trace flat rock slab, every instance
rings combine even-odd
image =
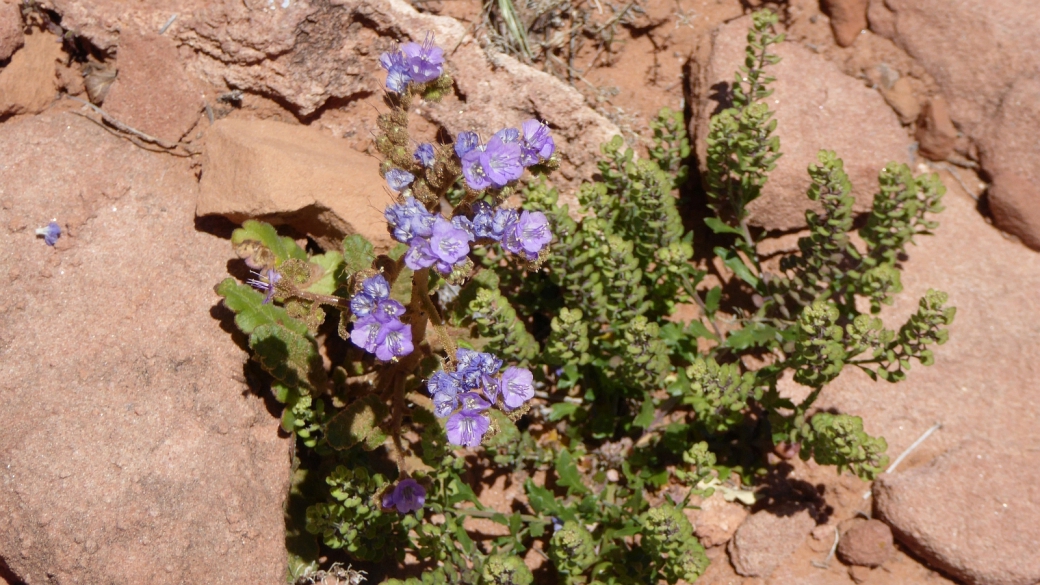
[[[1032,585],[1040,581],[1040,557],[1037,553],[1037,545],[1040,541],[1040,453],[1035,449],[1016,449],[981,441],[970,441],[949,451],[930,464],[901,473],[881,476],[874,484],[875,502],[878,513],[893,528],[898,539],[932,564],[965,583],[972,585]]]
[[[836,65],[796,43],[783,43],[773,47],[782,60],[778,65],[767,67],[767,74],[778,79],[771,86],[775,92],[767,99],[774,112],[783,155],[770,175],[760,198],[749,206],[752,223],[773,230],[788,230],[805,227],[806,192],[810,184],[807,166],[816,162],[819,149],[833,150],[842,158],[853,187],[856,212],[869,211],[873,195],[878,189],[877,175],[888,162],[909,162],[911,142],[895,114],[880,94],[841,72]],[[744,17],[722,25],[715,31],[711,55],[699,82],[694,125],[697,151],[702,170],[706,172],[705,159],[710,116],[728,106],[728,89],[744,60],[750,17]]]
[[[0,557],[16,578],[27,583],[281,583],[286,575],[283,510],[289,479],[289,442],[278,435],[279,422],[243,382],[245,355],[213,313],[220,299],[212,292],[232,255],[228,241],[196,230],[194,212],[197,184],[190,161],[143,150],[76,115],[53,111],[0,125],[0,250],[0,409],[7,419],[0,429]],[[50,248],[32,231],[55,217],[66,233]]]
[[[330,137],[314,128],[271,121],[257,120],[223,119],[217,122],[207,132],[202,160],[202,173],[197,210],[199,216],[217,214],[225,216],[237,223],[249,218],[267,218],[277,223],[288,223],[302,232],[313,236],[328,249],[338,249],[345,235],[361,233],[381,251],[387,251],[394,243],[389,235],[383,210],[395,200],[379,173],[379,159],[352,150],[344,141]]]

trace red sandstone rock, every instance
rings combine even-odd
[[[195,78],[187,74],[178,57],[177,47],[171,38],[151,33],[143,34],[128,32],[120,36],[116,64],[118,73],[104,100],[104,109],[116,119],[144,133],[171,142],[177,142],[197,123],[205,99],[200,86]]]
[[[831,19],[831,26],[835,40],[839,46],[846,47],[851,46],[862,31],[868,27],[867,16],[867,9],[869,0],[824,0],[824,5]]]
[[[367,238],[382,252],[394,245],[387,230],[383,211],[394,199],[380,175],[378,160],[349,148],[344,141],[329,137],[316,129],[272,121],[224,119],[213,125],[206,134],[197,212],[199,216],[220,214],[238,223],[248,218],[268,218],[278,223],[287,223],[312,236],[330,249],[338,249],[344,236],[358,232]]]
[[[745,576],[766,578],[790,555],[799,547],[816,524],[807,506],[796,504],[785,504],[777,507],[757,512],[746,519],[737,530],[728,548],[731,561],[738,574]]]
[[[731,539],[738,528],[748,516],[747,508],[739,503],[726,501],[718,491],[713,496],[699,503],[699,510],[687,509],[686,514],[695,527],[695,533],[704,547],[713,547],[722,545]]]
[[[862,212],[870,209],[879,171],[890,161],[907,162],[911,144],[894,113],[878,93],[840,71],[834,64],[794,43],[784,43],[775,49],[783,60],[767,72],[777,78],[768,104],[776,111],[777,130],[783,154],[765,186],[762,197],[750,206],[752,224],[783,231],[805,226],[804,213],[810,202],[805,194],[810,182],[806,169],[821,149],[834,150],[842,157],[852,184],[856,210]],[[741,18],[726,24],[716,30],[711,57],[701,77],[694,121],[697,153],[704,172],[708,118],[719,106],[714,96],[721,83],[728,84],[743,61],[750,18]]]
[[[1040,249],[1040,199],[1035,186],[1040,158],[1040,141],[1035,140],[1036,95],[1029,95],[1040,67],[1040,11],[1033,0],[1001,0],[951,3],[943,0],[883,0],[874,0],[870,9],[872,29],[889,37],[908,52],[936,81],[949,104],[949,114],[959,129],[976,142],[980,150],[989,154],[982,160],[983,169],[995,179],[990,195],[996,224],[1020,238],[1029,246]],[[1020,137],[1033,134],[1034,140],[1023,142]],[[1009,132],[1016,148],[1008,148]]]
[[[919,143],[919,152],[928,159],[939,161],[946,160],[953,151],[958,137],[958,133],[949,116],[948,107],[945,101],[940,95],[930,100],[923,110],[916,133],[916,138]]]
[[[193,198],[197,183],[190,161],[141,149],[78,116],[53,111],[0,124],[0,201],[0,227],[20,217],[32,228],[56,218],[67,231],[52,249],[27,230],[0,230],[0,389],[0,408],[6,419],[0,430],[0,557],[19,583],[282,583],[286,573],[283,509],[290,471],[287,440],[279,435],[279,421],[243,383],[244,353],[222,325],[213,285],[223,278],[231,251],[227,240],[196,229]]]
[[[180,44],[194,50],[185,67],[211,86],[234,88],[273,97],[303,118],[318,116],[328,103],[341,103],[384,91],[385,72],[378,65],[378,56],[395,42],[420,41],[431,31],[445,51],[446,69],[454,78],[457,92],[438,104],[418,105],[422,116],[453,134],[468,129],[486,135],[533,117],[545,120],[552,128],[564,164],[553,180],[573,191],[581,180],[595,174],[600,144],[620,133],[616,125],[587,106],[580,92],[549,75],[499,53],[486,53],[463,24],[451,18],[420,13],[406,3],[395,0],[335,0],[325,3],[291,1],[285,9],[277,2],[269,8],[255,9],[238,0],[175,0],[163,3],[162,9],[88,0],[48,0],[63,19],[61,24],[77,31],[103,50],[114,50],[122,33],[150,34],[159,29],[173,12],[181,15],[168,32]]]
[[[881,476],[874,484],[877,511],[892,528],[899,540],[931,563],[963,582],[972,585],[1033,585],[1040,580],[1040,555],[1036,555],[1036,544],[1040,538],[1040,456],[1031,448],[1016,448],[984,441],[970,440],[944,454],[930,464],[907,471]]]
[[[0,0],[0,61],[4,61],[10,58],[15,51],[22,47],[24,43],[23,24],[19,3],[12,0]]]
[[[857,523],[847,530],[841,537],[837,551],[840,558],[847,564],[874,567],[882,565],[892,557],[895,552],[894,543],[891,529],[884,523],[877,520],[871,519]]]
[[[1019,79],[1008,91],[986,137],[981,143],[981,161],[984,169],[990,174],[989,205],[996,224],[1021,239],[1023,243],[1035,250],[1040,250],[1040,141],[1037,136],[1040,131],[1040,72],[1037,77]]]
[[[35,114],[47,108],[57,98],[56,64],[63,54],[60,42],[52,35],[38,31],[25,37],[25,46],[13,54],[9,64],[0,71],[0,117],[13,114]]]

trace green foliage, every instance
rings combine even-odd
[[[682,508],[663,488],[672,481],[691,494],[753,500],[752,494],[726,484],[735,472],[746,485],[765,465],[761,447],[783,442],[801,445],[800,455],[872,480],[887,464],[885,439],[868,435],[856,415],[817,411],[816,400],[848,365],[891,383],[904,379],[914,361],[930,366],[935,345],[945,343],[955,312],[942,292],[929,291],[906,323],[891,329],[876,315],[902,290],[900,273],[911,243],[934,230],[944,190],[936,176],[914,177],[906,165],[890,164],[879,175],[879,190],[856,238],[851,181],[836,153],[822,149],[809,169],[807,231],[793,254],[763,262],[751,226],[749,204],[758,199],[781,152],[766,71],[777,62],[776,14],[755,13],[744,63],[732,87],[731,105],[710,122],[704,184],[714,216],[705,219],[712,257],[694,259],[693,233],[685,227],[676,204],[691,152],[681,113],[665,110],[650,124],[653,134],[647,157],[638,157],[619,137],[602,146],[597,179],[579,187],[577,210],[561,204],[559,192],[540,176],[520,187],[477,193],[461,182],[452,144],[435,144],[433,165],[419,165],[407,126],[410,100],[438,97],[452,88],[447,77],[386,97],[390,110],[377,119],[376,149],[384,156],[383,173],[394,166],[416,175],[409,192],[432,208],[448,200],[456,215],[470,212],[478,196],[499,205],[507,197],[519,199],[524,210],[545,212],[555,239],[536,262],[524,262],[483,247],[447,277],[405,267],[403,245],[382,256],[361,235],[348,236],[340,249],[313,256],[266,224],[249,221],[231,239],[237,253],[255,268],[280,272],[270,300],[229,278],[216,289],[248,338],[253,357],[271,377],[274,397],[283,404],[282,427],[297,438],[290,511],[294,575],[315,564],[317,540],[358,560],[399,563],[406,555],[426,563],[422,577],[385,582],[410,585],[532,583],[534,578],[521,559],[538,541],[564,584],[626,585],[697,580],[709,562]],[[436,370],[455,371],[455,346],[494,352],[507,363],[527,365],[534,378],[535,400],[517,410],[490,414],[490,429],[479,449],[463,453],[450,445],[424,386]],[[340,335],[346,338],[352,319],[348,303],[363,278],[379,272],[389,281],[391,298],[403,303],[414,337],[415,353],[383,364],[355,349],[319,351],[319,331],[328,311],[339,312]],[[527,505],[499,511],[480,502],[467,469],[475,464],[523,484]],[[404,478],[416,480],[426,492],[421,510],[408,513],[382,508],[383,498]],[[473,518],[504,526],[501,535],[476,541],[467,528]],[[778,384],[792,380],[811,389],[799,403],[781,397]],[[531,169],[537,175],[558,164],[555,160]],[[334,360],[330,376],[322,360]]]

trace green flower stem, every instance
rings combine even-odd
[[[705,303],[685,274],[681,275],[683,286],[686,292],[695,302],[701,310],[703,315],[709,322],[718,338],[720,343],[724,342],[726,338],[724,334],[719,328],[715,319],[708,316],[708,311]]]
[[[505,516],[505,514],[491,510],[478,510],[471,508],[454,509],[458,515],[468,516],[470,517],[492,519],[496,516],[499,515]],[[521,514],[519,516],[521,520],[528,523],[535,522],[543,522],[544,520],[534,516]]]

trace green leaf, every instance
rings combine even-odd
[[[723,345],[740,350],[755,346],[763,345],[776,340],[778,332],[774,327],[758,324],[752,324],[744,328],[730,333]]]
[[[731,269],[737,277],[757,289],[759,282],[758,278],[753,275],[750,269],[746,266],[744,262],[734,251],[721,247],[715,247],[714,251],[716,255],[723,259],[725,265]]]
[[[578,409],[578,405],[576,404],[564,402],[553,404],[550,408],[550,412],[548,417],[549,421],[554,422],[572,416]]]
[[[527,479],[524,485],[528,500],[534,511],[543,515],[558,515],[559,506],[552,492],[541,486],[535,485],[531,479]]]
[[[292,238],[279,236],[274,227],[267,223],[254,220],[246,220],[239,229],[234,230],[231,239],[233,245],[237,246],[245,242],[252,241],[259,242],[276,256],[276,266],[291,258],[302,260],[307,260],[307,254]]]
[[[689,323],[686,328],[689,334],[699,337],[708,339],[717,340],[716,335],[712,332],[699,320],[694,320]]]
[[[567,449],[561,449],[558,454],[555,463],[556,472],[559,478],[558,484],[568,488],[569,493],[584,493],[589,490],[583,483],[579,472],[571,454]]]
[[[651,425],[654,419],[655,409],[652,397],[647,393],[645,393],[640,413],[635,418],[632,422],[634,426],[645,429]]]
[[[706,294],[705,301],[705,307],[709,316],[717,312],[719,306],[722,293],[721,286],[715,286]]]
[[[743,233],[739,229],[729,225],[717,218],[713,217],[708,217],[704,219],[704,223],[716,234],[733,234],[739,236],[743,236]]]
[[[480,502],[472,488],[457,477],[453,477],[451,483],[456,493],[450,497],[449,501],[453,505],[464,501],[468,501],[474,504],[478,510],[483,510],[484,506]]]
[[[224,299],[224,305],[235,313],[235,324],[243,333],[251,334],[258,325],[275,324],[281,325],[299,334],[306,334],[307,330],[306,325],[288,316],[284,309],[275,305],[263,303],[264,296],[250,286],[238,283],[235,279],[228,277],[216,286],[215,292]]]
[[[369,451],[382,444],[386,437],[386,433],[381,424],[388,415],[389,411],[385,404],[374,395],[369,395],[361,399],[355,401],[342,411],[328,421],[326,432],[327,441],[333,448],[341,450],[349,448],[361,443]]]
[[[311,257],[310,262],[319,266],[324,270],[323,275],[313,284],[305,290],[309,292],[326,295],[331,295],[337,290],[344,280],[343,268],[344,260],[341,253],[335,251],[331,251],[324,254]]]
[[[311,337],[278,324],[271,323],[257,326],[250,335],[249,344],[255,353],[254,357],[259,361],[263,368],[278,380],[290,387],[298,386],[310,392],[325,387],[327,376],[315,342]]]
[[[344,238],[343,245],[343,257],[345,265],[345,271],[349,274],[351,274],[370,268],[375,259],[374,248],[370,242],[362,236],[358,234],[353,234]]]

